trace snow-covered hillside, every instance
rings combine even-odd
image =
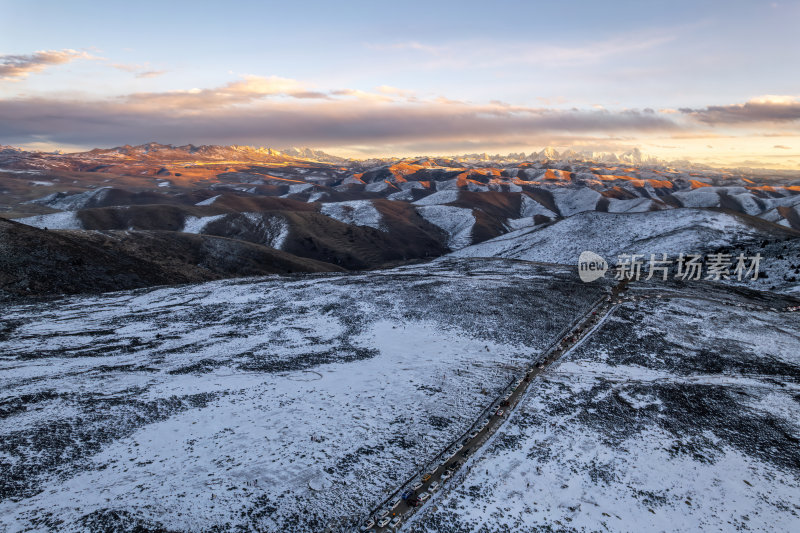
[[[548,225],[521,229],[476,245],[461,249],[452,254],[458,257],[499,257],[566,264],[575,264],[581,252],[588,250],[597,253],[613,263],[618,254],[644,254],[649,258],[650,254],[669,254],[690,253],[763,237],[764,233],[735,216],[725,213],[696,209],[674,209],[670,210],[639,213],[618,213],[584,212]]]
[[[65,211],[53,213],[21,218],[15,221],[35,227],[53,229],[82,229],[83,226],[75,211]]]
[[[5,306],[0,332],[0,407],[3,417],[0,444],[0,529],[114,530],[122,527],[198,531],[215,527],[281,531],[320,531],[333,519],[357,516],[374,506],[422,463],[462,432],[522,365],[531,358],[602,289],[587,289],[565,270],[513,264],[501,260],[457,261],[355,275],[332,275],[229,281]],[[474,321],[491,309],[491,321]]]
[[[487,444],[431,501],[405,530],[417,533],[540,531],[797,531],[800,527],[797,496],[800,492],[800,432],[797,376],[800,369],[800,344],[793,315],[715,302],[713,294],[705,294],[711,301],[690,296],[631,302],[616,310],[592,335],[534,383],[502,429]]]
[[[39,199],[30,202],[56,209],[68,211],[69,210],[76,210],[91,206],[96,203],[100,202],[111,192],[111,187],[102,187],[75,194],[54,193]]]
[[[429,222],[435,225],[446,232],[448,236],[447,245],[451,250],[457,250],[469,246],[472,242],[472,232],[475,221],[475,217],[471,209],[442,205],[424,205],[416,208],[417,212]]]
[[[322,204],[321,212],[330,217],[345,223],[360,226],[366,226],[385,230],[382,225],[382,216],[370,200],[358,200],[356,201],[335,202]]]

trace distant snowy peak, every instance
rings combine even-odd
[[[537,154],[537,159],[544,159],[555,160],[559,158],[559,153],[555,148],[551,147],[547,147]]]
[[[281,149],[281,152],[290,156],[299,158],[341,164],[347,162],[347,159],[336,156],[334,156],[320,150],[316,150],[306,147],[291,147],[289,148]]]
[[[94,158],[103,157],[117,157],[172,160],[185,158],[215,160],[244,160],[274,162],[285,160],[309,160],[342,163],[347,160],[318,151],[305,148],[290,148],[284,151],[271,148],[239,145],[195,145],[191,144],[178,146],[153,142],[139,145],[125,145],[107,149],[96,148],[84,153],[70,155],[86,156]]]

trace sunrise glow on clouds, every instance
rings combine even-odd
[[[10,8],[0,43],[0,143],[33,148],[79,149],[151,141],[200,144],[307,145],[350,156],[528,152],[546,145],[577,150],[620,151],[636,147],[664,159],[689,159],[710,164],[799,168],[800,160],[800,69],[788,67],[800,59],[800,46],[787,29],[800,23],[798,3],[712,2],[701,5],[679,2],[657,8],[622,2],[599,12],[592,3],[577,2],[568,6],[499,4],[477,11],[467,2],[459,9],[425,6],[426,17],[419,17],[424,3],[390,7],[345,2],[337,11],[322,3],[313,8],[245,4],[234,11],[190,10],[188,3],[140,6],[117,33],[108,29],[114,11],[79,2],[69,10],[55,3],[33,2]],[[44,3],[53,20],[40,21]],[[43,30],[29,31],[35,18]]]

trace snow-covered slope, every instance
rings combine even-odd
[[[216,195],[196,203],[195,205],[200,206],[205,206],[212,205],[215,201],[219,199],[221,195]]]
[[[55,193],[39,199],[30,202],[47,206],[54,209],[67,210],[76,210],[84,208],[100,201],[111,191],[112,187],[103,187],[83,192],[70,194],[60,193]]]
[[[598,200],[602,197],[600,193],[590,188],[585,188],[575,189],[559,188],[551,191],[551,192],[562,217],[568,217],[574,214],[586,211],[594,211],[596,207]]]
[[[383,496],[464,431],[519,369],[583,308],[600,295],[601,289],[580,287],[566,271],[494,260],[419,266],[360,274],[226,281],[5,306],[0,341],[0,414],[0,530],[49,529],[83,531],[162,530],[323,531],[331,521],[359,516],[382,500]],[[473,317],[489,306],[505,327],[498,331],[493,320],[476,323]],[[41,526],[48,516],[59,521],[53,528]]]
[[[417,212],[429,222],[437,226],[443,230],[448,234],[447,246],[452,250],[458,250],[470,245],[472,242],[472,232],[475,222],[475,217],[471,209],[444,205],[426,205],[417,207]]]
[[[240,238],[249,242],[253,242],[281,250],[289,234],[289,224],[283,216],[251,212],[224,214],[201,217],[187,216],[182,231],[188,233],[194,233],[225,236],[231,238]]]
[[[501,430],[429,501],[408,529],[423,533],[461,532],[564,531],[673,532],[700,531],[798,531],[797,496],[800,492],[800,455],[795,444],[800,436],[800,412],[796,377],[800,364],[795,317],[789,314],[744,308],[715,301],[713,294],[703,294],[712,301],[699,298],[653,299],[621,307],[558,365],[537,378]]]
[[[415,205],[425,206],[426,205],[437,205],[451,203],[457,201],[460,196],[460,190],[456,189],[446,189],[434,193],[414,202]]]
[[[74,211],[67,211],[21,218],[15,221],[39,228],[58,229],[82,229],[83,225]]]
[[[370,200],[357,200],[355,201],[334,202],[322,204],[321,208],[321,212],[330,217],[345,223],[360,226],[366,226],[386,231],[382,224],[382,216]]]
[[[574,264],[581,252],[588,250],[599,254],[611,262],[620,254],[666,254],[690,253],[759,237],[763,233],[733,215],[697,209],[673,209],[671,210],[621,214],[594,212],[584,212],[546,226],[523,229],[456,251],[453,255],[460,257],[500,257],[567,264]]]
[[[536,215],[542,215],[552,219],[556,218],[557,215],[537,201],[528,196],[523,194],[520,198],[520,217],[532,217]]]
[[[184,226],[181,230],[186,233],[190,233],[201,234],[208,224],[225,216],[226,215],[214,215],[202,217],[187,216],[184,221]]]
[[[609,199],[608,212],[615,213],[645,212],[650,210],[653,205],[653,200],[646,198],[640,198],[627,200],[613,199]]]

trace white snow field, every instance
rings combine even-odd
[[[452,206],[440,205],[424,205],[416,208],[417,212],[429,222],[435,225],[447,233],[448,236],[447,245],[451,250],[457,250],[469,246],[472,242],[472,233],[475,222],[475,217],[472,209]]]
[[[320,211],[324,214],[330,217],[345,223],[360,226],[366,226],[381,230],[386,231],[382,223],[382,216],[373,203],[369,200],[356,200],[354,201],[334,202],[322,204]]]
[[[581,188],[577,189],[569,188],[555,188],[550,191],[562,217],[567,217],[581,212],[590,211],[594,211],[598,201],[602,197],[600,193],[590,188]]]
[[[182,230],[186,233],[207,234],[233,235],[237,232],[241,234],[250,234],[250,240],[280,250],[289,236],[289,224],[283,216],[264,213],[250,212],[241,212],[243,213],[210,215],[202,217],[186,216]],[[222,220],[222,233],[219,227],[215,228],[215,223]]]
[[[618,532],[755,531],[800,531],[800,378],[800,338],[795,315],[689,297],[629,302],[609,316],[594,333],[534,382],[505,425],[414,518],[404,531],[439,533],[455,532],[612,531]]]
[[[603,292],[600,287],[583,287],[569,271],[499,260],[456,261],[361,274],[256,278],[6,305],[0,326],[0,530],[67,531],[149,530],[202,531],[213,530],[320,531],[332,521],[358,519],[461,433],[508,382],[570,321]]]
[[[85,208],[93,202],[101,201],[108,197],[108,194],[112,191],[112,187],[102,187],[78,193],[69,194],[65,193],[54,193],[45,197],[30,201],[30,203],[45,205],[54,209],[65,210],[77,210]]]
[[[481,243],[460,249],[451,255],[458,257],[499,257],[574,265],[581,252],[588,250],[597,253],[610,262],[615,262],[618,254],[643,254],[648,258],[653,254],[666,253],[671,256],[698,251],[763,237],[764,232],[749,225],[737,217],[729,214],[699,209],[674,209],[639,213],[617,213],[583,212],[548,225],[520,229]]]
[[[457,189],[446,189],[434,193],[412,203],[420,206],[439,205],[455,202],[461,197],[461,191]]]
[[[82,229],[83,225],[75,211],[65,211],[53,213],[33,216],[15,219],[15,221],[31,226],[39,228],[60,229]]]
[[[214,221],[224,218],[225,214],[220,214],[218,215],[205,216],[203,217],[187,216],[184,221],[184,225],[181,231],[186,233],[201,234],[207,225]]]

